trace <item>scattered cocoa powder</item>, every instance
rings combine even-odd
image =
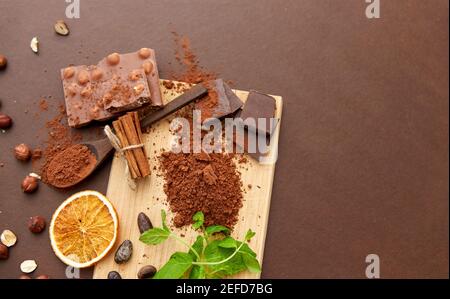
[[[96,165],[97,160],[94,154],[93,154],[86,145],[77,144],[69,147],[55,156],[53,158],[47,165],[46,172],[46,179],[48,184],[55,186],[63,186],[72,185],[88,175]]]
[[[170,209],[175,214],[173,223],[177,228],[192,223],[192,217],[197,211],[202,211],[205,216],[205,225],[207,226],[215,224],[222,225],[232,228],[238,220],[238,215],[239,211],[242,206],[242,183],[233,160],[235,155],[222,153],[202,154],[190,154],[167,152],[163,152],[159,158],[161,167],[165,180],[164,190],[166,194]]]
[[[32,153],[32,160],[39,160],[42,156],[42,150],[39,148],[37,148],[33,150]]]
[[[47,111],[49,107],[48,104],[47,100],[43,98],[41,99],[40,99],[39,103],[39,107],[41,111]]]
[[[197,84],[203,82],[216,79],[216,74],[212,72],[208,71],[201,67],[199,61],[197,57],[192,50],[190,46],[190,40],[185,36],[181,36],[175,32],[172,32],[175,42],[177,46],[175,52],[175,57],[178,63],[184,66],[185,70],[182,72],[177,74],[173,74],[172,77],[175,80],[189,83],[193,84]]]

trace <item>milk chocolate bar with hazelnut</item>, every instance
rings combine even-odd
[[[87,66],[71,66],[61,70],[68,120],[70,127],[80,127],[94,121],[101,121],[111,119],[117,114],[127,111],[136,109],[151,103],[155,107],[163,106],[159,86],[159,76],[157,70],[154,51],[146,47],[136,52],[121,55],[114,53],[101,60],[97,65]]]

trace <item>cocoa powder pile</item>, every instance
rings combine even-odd
[[[71,185],[88,175],[95,166],[97,161],[95,155],[91,152],[87,146],[79,144],[77,145],[73,145],[58,154],[47,164],[46,173],[46,177],[47,183],[56,186],[64,186]]]
[[[211,153],[191,154],[165,152],[159,157],[160,167],[164,175],[165,181],[164,190],[167,196],[167,200],[171,211],[175,213],[173,224],[177,227],[191,224],[193,215],[198,211],[202,211],[205,216],[205,226],[216,224],[232,228],[238,220],[238,215],[239,211],[242,206],[242,183],[233,160],[234,154]]]
[[[164,189],[170,209],[174,214],[173,224],[177,227],[191,224],[193,215],[200,210],[205,214],[205,226],[216,225],[222,225],[232,229],[237,222],[239,211],[242,206],[243,195],[242,190],[242,183],[234,161],[236,154],[217,153],[205,154],[163,152],[159,158],[161,170],[165,180]],[[189,39],[174,33],[175,42],[178,47],[175,53],[175,58],[184,70],[180,74],[172,74],[172,79],[193,84],[204,83],[217,78],[215,73],[206,70],[199,65],[199,60],[190,47]],[[206,84],[206,88],[210,90],[202,108],[202,113],[206,114],[217,105],[218,101],[216,92]],[[182,93],[187,86],[179,84],[172,84],[168,81],[163,85],[168,88]],[[184,117],[188,119],[192,128],[193,124],[192,117],[192,106],[188,106],[189,112],[185,111]],[[191,129],[191,147],[193,137]],[[202,136],[206,133],[202,130]]]

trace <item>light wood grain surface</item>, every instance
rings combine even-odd
[[[95,266],[93,278],[102,279],[107,277],[108,272],[115,270],[119,272],[123,278],[137,278],[137,273],[142,266],[149,264],[159,268],[163,265],[175,251],[186,251],[185,246],[171,239],[157,245],[145,245],[138,240],[140,235],[137,224],[137,217],[140,212],[145,212],[150,218],[154,226],[161,226],[160,210],[165,209],[168,213],[168,223],[171,223],[172,217],[165,200],[166,196],[163,190],[164,180],[159,170],[153,170],[154,166],[159,167],[157,157],[163,149],[169,149],[173,137],[169,130],[169,120],[165,119],[152,126],[150,132],[144,136],[145,140],[145,147],[149,156],[152,172],[151,176],[139,182],[135,191],[129,188],[125,175],[125,162],[116,155],[113,161],[108,185],[107,196],[111,201],[116,209],[119,216],[119,233],[118,240],[110,254]],[[238,164],[238,169],[241,173],[244,189],[244,202],[239,214],[239,220],[234,229],[232,235],[238,239],[242,239],[247,229],[251,229],[257,233],[249,245],[257,254],[258,259],[262,263],[270,206],[273,179],[275,168],[275,163],[263,165],[248,157],[249,162],[244,164]],[[134,248],[132,258],[125,264],[119,265],[114,262],[114,253],[118,246],[126,239],[132,240]],[[184,240],[192,243],[198,234],[189,227],[179,229],[175,229],[176,233],[185,235]],[[278,139],[281,123],[279,123],[272,137],[270,154],[274,159],[277,154]],[[281,120],[282,112],[282,97],[274,96],[276,100],[276,117]],[[238,274],[237,278],[259,278],[261,274],[245,273]],[[171,92],[163,93],[164,101],[168,102],[177,96]],[[236,90],[236,94],[245,102],[249,92]],[[165,90],[162,84],[160,89]]]

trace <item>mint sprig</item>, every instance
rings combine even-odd
[[[226,276],[230,276],[247,270],[253,273],[258,273],[262,270],[259,262],[256,258],[256,253],[246,244],[254,237],[255,232],[248,230],[243,241],[239,241],[230,236],[230,229],[224,226],[217,225],[204,227],[204,215],[201,211],[196,213],[193,217],[194,222],[192,226],[195,230],[200,230],[202,234],[198,235],[194,243],[190,245],[171,231],[166,224],[166,212],[161,210],[162,228],[153,228],[143,233],[140,238],[143,243],[151,245],[156,245],[161,243],[169,238],[173,238],[187,247],[188,252],[176,252],[171,256],[166,264],[158,271],[154,277],[156,279],[169,279],[188,278],[193,279],[216,278],[222,278]]]

